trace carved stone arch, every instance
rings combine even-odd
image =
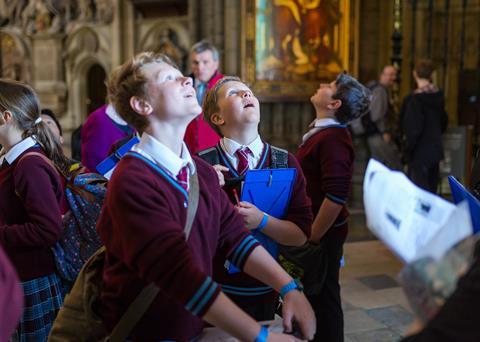
[[[78,29],[69,36],[66,42],[66,53],[65,58],[67,82],[69,91],[68,103],[70,122],[70,127],[73,128],[77,127],[84,122],[88,114],[86,105],[87,97],[87,76],[91,67],[98,64],[104,71],[107,76],[111,69],[111,57],[108,52],[108,39],[94,29],[88,26],[85,26]]]
[[[25,40],[25,37],[19,29],[12,27],[5,27],[0,29],[0,33],[8,37],[12,41],[14,45],[13,49],[15,50],[12,56],[15,61],[15,65],[5,65],[3,58],[7,55],[4,50],[2,53],[2,77],[8,76],[10,75],[5,75],[5,71],[9,71],[7,69],[11,67],[15,73],[18,73],[18,77],[11,77],[29,84],[31,81],[32,69],[31,60],[31,47],[29,43]]]
[[[140,44],[139,45],[140,51],[148,51],[163,52],[170,56],[177,64],[181,70],[185,71],[190,43],[190,39],[188,30],[186,26],[179,22],[160,22],[149,29],[140,40]],[[167,35],[166,32],[170,32]]]

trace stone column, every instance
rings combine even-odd
[[[64,74],[63,45],[64,35],[60,34],[48,35],[39,34],[31,37],[32,57],[32,78],[31,82],[40,99],[41,107],[47,107],[51,109],[60,116],[65,112],[66,106],[66,97],[67,89]]]

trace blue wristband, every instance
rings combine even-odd
[[[268,221],[268,219],[269,215],[264,212],[263,215],[263,217],[259,225],[257,226],[256,230],[259,232],[261,232],[265,227]]]
[[[255,340],[255,342],[266,342],[269,333],[268,329],[264,326],[262,326],[260,331],[258,335]]]
[[[295,289],[299,289],[299,287],[296,281],[294,280],[292,280],[281,288],[280,290],[280,294],[281,298],[283,298],[291,291]]]

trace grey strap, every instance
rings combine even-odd
[[[152,282],[142,290],[128,308],[105,341],[114,342],[122,342],[126,340],[130,333],[138,322],[143,316],[150,306],[156,297],[160,289]],[[198,172],[195,173],[189,177],[189,186],[188,199],[187,216],[184,228],[185,238],[188,240],[196,213],[199,200],[199,189]]]

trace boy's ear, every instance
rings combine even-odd
[[[337,110],[341,107],[342,103],[343,102],[339,99],[335,99],[327,105],[327,108],[331,110]]]
[[[150,115],[153,111],[153,107],[151,106],[149,102],[136,96],[132,96],[130,99],[130,105],[133,110],[140,115],[146,116]]]
[[[219,113],[218,112],[211,115],[210,120],[214,125],[218,126],[222,126],[225,122],[223,116]]]

